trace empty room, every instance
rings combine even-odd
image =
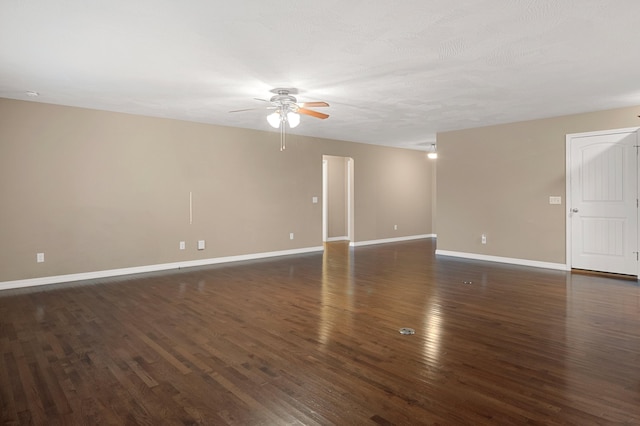
[[[275,1],[108,2],[0,0],[0,421],[6,425],[480,425],[579,425],[640,424],[639,146],[640,94],[638,41],[640,3],[629,0],[544,1]]]

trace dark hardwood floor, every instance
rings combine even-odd
[[[72,425],[133,424],[281,425],[286,424],[390,425],[565,424],[579,425],[640,424],[640,289],[635,281],[434,256],[435,242],[429,239],[348,249],[344,243],[329,244],[324,254],[318,253],[88,282],[0,292],[0,407],[2,424]],[[415,335],[400,335],[400,327],[415,328]]]

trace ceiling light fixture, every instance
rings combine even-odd
[[[296,112],[297,108],[295,104],[284,103],[274,112],[268,115],[267,116],[267,122],[274,128],[280,128],[281,145],[280,150],[282,151],[286,149],[285,140],[285,133],[286,126],[287,122],[290,128],[296,128],[300,123],[300,115]]]
[[[290,128],[294,128],[298,126],[300,122],[300,116],[298,113],[291,111],[284,113],[279,110],[267,116],[267,120],[270,125],[274,128],[278,128],[285,123],[288,123]]]
[[[437,159],[438,157],[437,151],[436,148],[436,144],[431,144],[427,151],[427,157],[430,159]]]
[[[274,113],[267,115],[267,120],[270,125],[274,128],[279,128],[281,123],[282,118],[279,113],[280,112],[274,112]]]
[[[294,128],[298,126],[300,122],[300,116],[298,113],[292,112],[288,112],[287,115],[287,120],[291,128]]]

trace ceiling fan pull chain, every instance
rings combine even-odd
[[[285,126],[283,121],[281,121],[280,126],[280,138],[281,144],[280,151],[284,151],[286,149],[285,142]]]

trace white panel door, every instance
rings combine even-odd
[[[637,199],[638,195],[637,160],[637,132],[575,137],[571,139],[571,204],[570,208],[571,226],[572,268],[633,275],[638,275],[638,212]]]

